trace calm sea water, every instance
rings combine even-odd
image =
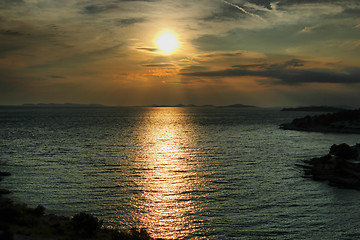
[[[324,183],[302,178],[302,170],[294,165],[303,160],[326,154],[332,144],[345,142],[352,145],[360,141],[360,134],[330,134],[278,130],[278,124],[291,121],[294,117],[305,116],[304,112],[281,112],[276,109],[187,108],[0,108],[0,158],[2,170],[12,172],[12,176],[4,180],[0,185],[13,191],[12,199],[27,203],[31,206],[44,205],[49,212],[70,215],[83,211],[94,215],[104,220],[105,224],[121,228],[146,227],[153,237],[174,239],[360,239],[360,191],[333,188]]]

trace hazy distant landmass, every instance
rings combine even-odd
[[[186,104],[178,104],[174,105],[160,104],[145,105],[129,106],[110,106],[99,104],[89,104],[67,103],[38,103],[34,104],[32,103],[29,103],[25,104],[12,106],[10,105],[0,105],[0,107],[32,107],[37,108],[35,107],[53,108],[62,107],[66,108],[79,107],[177,107],[198,108],[257,108],[257,106],[246,105],[242,104],[236,104],[220,106],[216,105],[204,104],[206,105]]]
[[[98,104],[86,104],[68,103],[61,104],[51,103],[40,103],[38,104],[24,104],[21,106],[26,107],[104,107],[104,105]]]
[[[234,105],[221,106],[219,107],[232,108],[256,108],[256,106],[247,105],[241,104],[232,104]]]
[[[246,105],[242,104],[236,104],[220,106],[216,105],[207,104],[203,105],[189,104],[177,104],[173,105],[161,104],[151,104],[153,105],[149,105],[127,106],[112,106],[115,107],[177,107],[198,108],[257,108],[257,106]],[[67,103],[27,103],[25,104],[14,106],[6,105],[0,106],[1,107],[25,107],[42,108],[40,107],[49,108],[56,108],[61,107],[66,108],[87,107],[112,107],[100,104],[89,104]]]
[[[188,105],[184,104],[168,105],[162,105],[154,104],[149,107],[215,107],[212,105],[203,105],[187,104]]]
[[[300,106],[302,107],[288,108],[284,108],[280,111],[300,111],[317,112],[337,112],[342,110],[346,110],[344,108],[328,106]]]
[[[325,132],[330,132],[353,133],[360,133],[360,109],[355,110],[345,110],[334,113],[330,113],[313,116],[308,115],[302,118],[295,119],[290,123],[281,124],[280,127],[281,129],[290,130],[308,131]]]
[[[212,108],[210,107],[225,108],[254,108],[257,106],[253,106],[241,104],[237,104],[221,106],[209,105],[198,105],[192,104],[184,105],[186,104],[169,105],[160,105],[154,104],[150,106],[153,107],[207,107]]]

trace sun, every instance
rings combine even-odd
[[[159,49],[167,53],[170,53],[174,51],[178,46],[178,42],[175,35],[170,33],[163,33],[156,41],[156,43]]]

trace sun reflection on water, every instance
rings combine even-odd
[[[153,237],[169,238],[174,239],[182,238],[195,229],[191,224],[191,219],[196,208],[191,200],[190,193],[194,189],[194,185],[199,183],[195,170],[196,162],[192,156],[194,149],[194,137],[195,133],[188,116],[184,112],[183,108],[154,108],[149,112],[149,116],[142,126],[139,139],[141,147],[141,153],[136,161],[138,165],[140,176],[135,179],[136,185],[140,187],[142,191],[141,201],[137,200],[137,208],[140,213],[140,221],[143,226],[147,226]]]

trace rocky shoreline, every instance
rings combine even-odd
[[[86,213],[80,213],[71,217],[59,216],[52,214],[47,214],[44,207],[39,205],[35,208],[31,208],[24,204],[14,203],[10,198],[4,197],[12,192],[5,189],[0,189],[0,240],[81,240],[85,239],[102,240],[154,240],[145,229],[132,228],[128,231],[123,231],[113,228],[104,227],[101,220]],[[0,181],[5,177],[12,175],[6,172],[0,172]]]
[[[332,145],[328,154],[324,156],[318,158],[314,158],[310,160],[305,160],[303,165],[297,165],[304,169],[305,177],[311,178],[317,181],[327,181],[329,185],[338,187],[342,188],[355,189],[360,190],[360,144],[356,144],[355,146],[350,146],[344,143],[337,145],[336,144]]]
[[[360,133],[360,109],[355,110],[345,110],[334,113],[323,114],[314,116],[306,116],[302,118],[298,118],[294,119],[291,123],[286,123],[279,125],[280,129],[289,130],[307,131],[318,132],[323,132],[346,133]]]

